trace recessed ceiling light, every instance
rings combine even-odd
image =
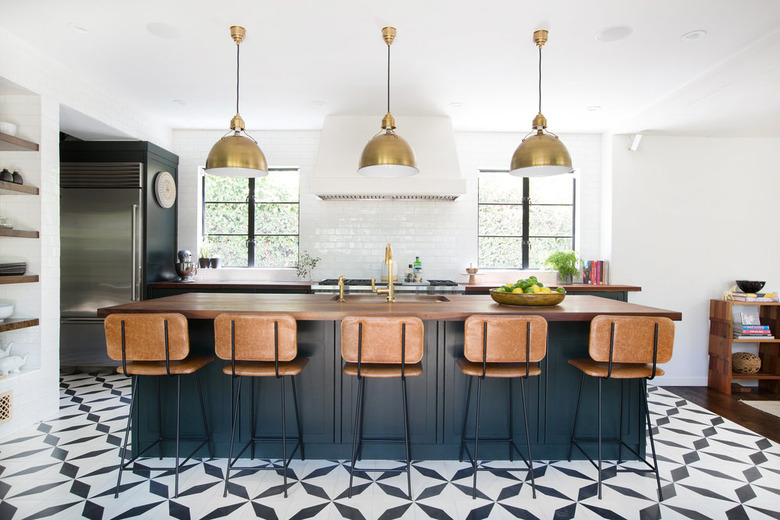
[[[602,107],[597,105],[587,106],[586,110],[592,112],[596,112],[602,110]]]
[[[166,39],[175,39],[180,38],[181,35],[178,29],[170,25],[162,23],[150,23],[146,25],[147,31],[156,36]]]
[[[703,30],[696,30],[686,33],[681,36],[681,40],[686,41],[691,41],[698,40],[703,38],[707,35],[707,31]]]
[[[452,102],[451,104],[450,102],[450,107],[457,109],[461,108],[463,105],[463,103],[461,102]]]
[[[179,99],[174,99],[172,102],[175,104],[181,105],[183,106],[187,104],[186,101]]]
[[[88,29],[80,25],[73,23],[72,23],[68,25],[73,31],[78,33],[80,34],[84,34],[88,33]]]
[[[597,32],[594,37],[598,42],[613,42],[621,40],[630,36],[633,32],[633,28],[625,25],[615,26],[607,27]]]

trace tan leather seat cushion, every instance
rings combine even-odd
[[[589,354],[592,359],[603,362],[609,362],[610,339],[612,332],[612,324],[615,323],[614,332],[613,363],[652,363],[654,346],[655,326],[658,325],[658,339],[657,358],[656,362],[660,364],[668,362],[672,356],[674,337],[674,323],[667,317],[599,315],[593,318],[591,322],[589,348]]]
[[[646,378],[652,376],[652,364],[613,363],[610,377],[617,379],[627,379]],[[598,377],[606,377],[608,373],[609,364],[605,362],[597,362],[590,359],[570,359],[568,362],[589,376]],[[660,367],[656,367],[656,376],[661,376],[665,373]]]
[[[507,378],[524,377],[526,374],[526,364],[522,363],[488,363],[485,372],[486,377]],[[483,367],[482,363],[474,363],[459,357],[456,361],[463,374],[470,376],[482,376]],[[541,374],[540,368],[535,365],[529,365],[528,372],[529,376],[536,376]]]
[[[471,362],[482,362],[483,352],[484,326],[487,322],[487,352],[486,357],[488,363],[510,363],[539,362],[545,357],[547,344],[547,322],[542,316],[494,316],[472,315],[466,319],[464,327],[464,357]],[[530,323],[529,359],[526,361],[527,334]]]
[[[341,353],[344,360],[349,363],[357,363],[358,359],[359,330],[362,324],[362,346],[361,361],[366,364],[377,363],[400,364],[402,355],[402,332],[404,323],[406,332],[404,347],[406,364],[416,363],[422,360],[424,348],[424,324],[419,318],[412,316],[382,317],[354,316],[347,316],[341,322]]]
[[[170,368],[170,373],[174,375],[181,375],[190,374],[195,372],[214,360],[213,356],[204,356],[194,355],[183,360],[169,362]],[[147,375],[158,376],[167,375],[166,366],[164,361],[150,361],[146,362],[127,362],[127,375]],[[124,374],[122,365],[116,368],[118,373]]]
[[[275,363],[271,362],[239,362],[237,361],[235,365],[235,373],[239,376],[262,377],[276,377]],[[308,364],[308,358],[301,357],[292,361],[279,363],[279,376],[294,376],[300,374],[305,366]],[[232,375],[232,365],[228,364],[223,367],[223,374]]]
[[[378,378],[401,378],[401,365],[381,364],[371,364],[361,363],[360,370],[360,374],[365,377]],[[412,377],[422,375],[423,371],[421,362],[414,364],[405,364],[405,376]],[[343,368],[343,374],[350,376],[358,376],[357,363],[346,363]]]
[[[215,354],[223,360],[230,360],[232,356],[232,342],[233,326],[235,330],[235,360],[266,362],[275,360],[275,345],[274,338],[276,333],[277,338],[279,361],[289,362],[296,358],[297,352],[297,324],[295,318],[288,315],[231,314],[226,312],[216,317],[214,321],[215,337]]]
[[[183,315],[176,313],[123,314],[119,313],[110,315],[104,320],[104,325],[108,355],[112,360],[122,361],[122,324],[124,324],[125,336],[125,353],[127,361],[137,361],[141,362],[162,361],[166,360],[165,347],[165,326],[167,322],[167,332],[169,351],[168,360],[183,360],[189,354],[189,341],[187,320]]]

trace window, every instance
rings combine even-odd
[[[506,171],[484,170],[479,172],[478,215],[478,263],[481,268],[523,269],[543,267],[544,260],[554,251],[573,249],[574,241],[574,216],[575,182],[573,175],[562,175],[547,177],[523,178],[511,176]]]
[[[297,262],[299,243],[299,175],[297,169],[279,169],[269,168],[269,176],[257,178],[244,178],[222,177],[205,174],[203,178],[203,234],[210,244],[211,255],[220,257],[224,266],[255,267],[291,267]]]

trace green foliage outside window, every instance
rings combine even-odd
[[[489,172],[479,173],[478,228],[478,264],[480,268],[520,269],[527,268],[541,268],[549,255],[555,251],[572,249],[574,236],[574,178],[569,175],[525,179],[509,175],[505,172]],[[528,242],[527,255],[524,259],[523,240]],[[524,208],[524,197],[529,197],[530,203]]]
[[[206,174],[204,178],[203,230],[211,246],[211,255],[221,257],[223,266],[256,267],[293,267],[298,259],[299,236],[299,175],[297,170],[271,170],[266,177],[252,179],[213,176]]]

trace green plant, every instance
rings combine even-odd
[[[557,251],[548,256],[545,262],[545,266],[556,270],[559,274],[562,280],[568,280],[579,274],[580,270],[581,262],[576,252],[572,250],[566,251]]]
[[[294,265],[298,277],[307,277],[321,259],[322,258],[317,257],[313,257],[307,252],[309,251],[305,251],[299,255],[298,261]]]
[[[201,242],[199,249],[199,258],[209,258],[211,255],[211,245],[208,239],[208,237],[204,237]]]

